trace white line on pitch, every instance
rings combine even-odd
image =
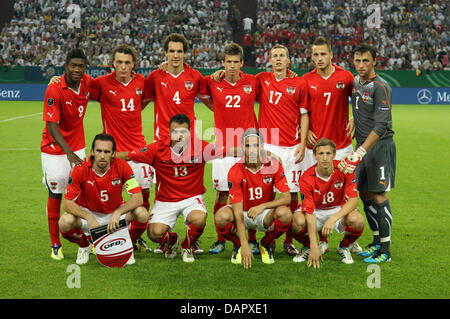
[[[21,116],[13,117],[8,119],[0,120],[0,123],[11,121],[13,120],[25,118],[41,114],[43,113],[41,112],[37,113],[35,113]]]

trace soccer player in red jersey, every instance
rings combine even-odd
[[[306,84],[302,77],[291,77],[288,69],[290,64],[289,53],[285,46],[278,44],[271,48],[269,60],[272,67],[272,72],[262,72],[257,75],[259,87],[259,127],[265,138],[264,149],[279,156],[282,161],[291,194],[291,202],[290,206],[292,213],[298,208],[299,176],[307,169],[302,162],[305,153],[306,141],[309,125],[309,118],[306,104],[307,98]],[[284,247],[285,252],[294,257],[298,252],[294,245],[289,232],[287,232]]]
[[[156,188],[155,204],[152,210],[148,228],[148,235],[151,240],[158,243],[165,248],[165,258],[172,258],[176,257],[179,240],[178,235],[172,231],[180,214],[184,216],[187,229],[185,238],[181,244],[182,250],[182,261],[187,262],[195,262],[192,247],[201,235],[206,224],[207,211],[203,195],[206,190],[203,183],[204,179],[204,169],[206,162],[224,153],[220,150],[216,151],[216,147],[191,135],[190,119],[184,114],[178,114],[173,116],[169,122],[170,137],[162,141],[157,141],[140,150],[118,153],[118,157],[125,159],[148,163],[154,167],[156,174]]]
[[[313,155],[312,149],[317,140],[321,138],[327,138],[335,142],[337,147],[336,156],[336,161],[344,158],[353,153],[353,148],[351,142],[351,137],[354,131],[354,122],[353,118],[349,119],[349,98],[352,94],[353,82],[354,76],[348,71],[332,63],[333,54],[327,41],[323,37],[319,37],[313,42],[312,49],[312,60],[316,67],[314,70],[302,76],[307,86],[308,93],[309,129],[307,137],[307,148],[305,154],[304,164],[307,168],[311,166],[315,163],[315,159]],[[328,245],[326,237],[320,236],[320,246],[323,254],[328,250]]]
[[[254,75],[245,74],[240,70],[243,65],[243,50],[241,46],[235,43],[231,43],[226,46],[223,51],[222,64],[224,68],[224,76],[217,82],[212,75],[205,77],[205,88],[200,93],[202,97],[211,99],[214,107],[215,143],[217,147],[240,147],[242,134],[249,128],[257,128],[258,124],[254,110],[254,103],[258,95],[257,88],[257,81]],[[216,199],[214,207],[214,213],[227,204],[229,188],[228,187],[227,176],[230,169],[239,159],[237,158],[227,157],[218,159],[212,160],[212,172],[213,184],[216,190]],[[218,236],[217,241],[210,247],[210,253],[221,253],[225,248],[225,244],[226,238],[220,235],[219,231],[216,229]],[[256,238],[251,238],[251,244],[256,253],[258,251]]]
[[[110,135],[101,133],[94,138],[90,158],[80,166],[75,168],[71,174],[68,186],[64,195],[63,209],[67,212],[59,219],[59,226],[63,237],[79,245],[76,264],[84,264],[88,262],[91,249],[87,238],[90,229],[107,224],[109,233],[113,231],[118,227],[121,218],[125,218],[129,225],[131,241],[135,242],[142,234],[146,230],[148,218],[148,212],[142,205],[143,201],[140,187],[133,174],[131,167],[124,161],[115,157],[115,139]],[[122,197],[123,187],[131,196],[125,204]],[[132,256],[127,264],[132,264],[136,261]]]
[[[304,245],[300,253],[293,258],[294,262],[308,261],[308,266],[320,267],[321,253],[317,241],[316,234],[319,230],[323,236],[328,237],[335,230],[344,236],[337,249],[342,261],[347,264],[354,263],[350,252],[357,252],[354,248],[355,241],[362,234],[364,227],[364,219],[357,209],[358,199],[354,174],[343,174],[338,168],[339,161],[335,160],[336,152],[336,144],[331,140],[324,138],[318,140],[313,149],[316,164],[311,167],[300,177],[300,190],[302,198],[301,208],[294,213],[291,230],[295,239]]]
[[[66,72],[62,75],[60,83],[50,84],[45,93],[43,119],[46,123],[42,134],[41,149],[41,160],[44,177],[43,182],[48,189],[47,214],[51,243],[51,259],[60,260],[64,258],[59,235],[58,221],[60,217],[60,210],[62,195],[66,188],[73,165],[80,165],[85,157],[85,141],[83,121],[90,93],[89,89],[91,78],[85,73],[87,66],[87,59],[82,49],[73,49],[68,53],[64,66]]]
[[[273,241],[290,229],[292,214],[288,206],[290,202],[289,189],[281,163],[275,160],[268,160],[263,154],[263,137],[256,129],[248,129],[242,137],[242,147],[244,151],[244,158],[233,166],[228,173],[228,180],[230,191],[229,195],[231,206],[224,206],[215,214],[215,223],[220,232],[224,237],[233,242],[234,246],[231,262],[237,264],[242,264],[246,269],[252,266],[253,254],[246,237],[245,230],[249,228],[264,231],[265,235],[261,240],[261,255],[263,263],[270,264],[274,263],[273,254]],[[282,194],[275,199],[274,187]]]
[[[137,54],[134,48],[126,44],[122,44],[114,48],[111,55],[111,58],[114,69],[113,73],[95,78],[93,82],[93,99],[100,101],[103,128],[103,132],[113,136],[117,145],[117,152],[128,151],[145,147],[147,145],[142,130],[142,112],[148,102],[144,102],[145,77],[140,74],[133,72],[138,62]],[[144,206],[148,211],[150,208],[149,197],[152,184],[153,174],[151,166],[145,163],[141,163],[130,161],[128,163],[133,170],[135,177],[142,189]],[[150,251],[144,241],[140,239],[137,247],[143,250]]]
[[[166,37],[163,43],[163,47],[167,61],[167,71],[159,68],[150,73],[146,80],[146,90],[145,94],[146,98],[154,100],[154,140],[163,140],[169,136],[168,124],[171,117],[177,114],[186,114],[189,118],[192,124],[191,128],[193,136],[195,133],[195,123],[196,119],[194,111],[194,106],[195,100],[203,84],[203,77],[199,71],[192,68],[184,61],[189,49],[189,44],[186,38],[179,34],[174,33]]]

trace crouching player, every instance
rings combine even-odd
[[[288,230],[291,224],[292,214],[288,206],[291,200],[290,191],[282,165],[275,159],[269,160],[263,153],[263,137],[257,129],[248,129],[242,136],[242,146],[245,154],[244,158],[233,166],[228,173],[229,195],[231,206],[227,205],[218,210],[215,216],[215,224],[220,233],[234,244],[231,262],[237,264],[242,264],[246,269],[252,266],[253,254],[246,237],[246,229],[254,229],[265,232],[265,236],[261,240],[261,255],[263,263],[270,264],[274,263],[273,252],[275,240]],[[274,187],[281,193],[279,197],[275,199],[275,192]]]
[[[336,146],[334,142],[325,138],[318,140],[313,149],[313,154],[317,162],[314,166],[310,167],[300,178],[300,187],[302,199],[301,208],[294,213],[291,231],[295,239],[302,243],[303,247],[299,254],[293,258],[293,262],[302,262],[308,260],[308,266],[320,267],[321,254],[317,243],[316,234],[320,230],[325,237],[330,236],[334,230],[345,235],[337,249],[342,261],[347,264],[353,263],[351,252],[360,251],[360,247],[355,247],[357,238],[361,236],[364,226],[364,219],[357,209],[358,201],[354,174],[344,174],[336,167],[340,162],[334,160],[336,153]]]
[[[130,237],[133,243],[145,232],[148,220],[148,211],[142,206],[143,202],[141,188],[135,179],[131,167],[124,161],[115,157],[115,142],[112,136],[107,134],[98,134],[93,140],[90,158],[79,167],[75,167],[70,176],[69,184],[64,195],[63,209],[67,212],[59,219],[59,225],[62,236],[68,240],[78,244],[79,248],[76,263],[85,265],[89,260],[89,255],[91,250],[88,238],[90,229],[108,224],[107,231],[112,232],[118,228],[120,219],[125,218],[129,226]],[[125,202],[122,197],[123,187],[130,195],[129,201]],[[133,264],[135,260],[133,254],[126,264]]]

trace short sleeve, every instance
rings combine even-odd
[[[229,199],[230,204],[231,203],[239,203],[243,201],[243,197],[241,185],[242,178],[239,173],[239,167],[235,165],[230,170],[228,174]]]
[[[283,166],[279,163],[278,162],[278,166],[279,166],[275,176],[275,185],[274,185],[278,191],[282,193],[291,191],[288,185],[287,180],[285,175]]]
[[[306,175],[302,175],[300,179],[300,184],[301,200],[302,198],[301,205],[301,210],[309,214],[313,214],[315,209],[315,205],[312,187],[311,186],[307,181]]]
[[[353,198],[357,197],[357,188],[356,181],[354,173],[350,173],[352,174],[345,174],[345,194],[346,198]]]
[[[68,185],[66,189],[66,191],[64,195],[64,198],[68,200],[76,200],[80,194],[82,190],[82,171],[84,168],[84,166],[78,167],[80,166],[75,166],[69,178]]]
[[[50,122],[59,123],[61,114],[61,106],[62,102],[61,98],[61,94],[57,86],[53,84],[47,87],[47,89],[45,93],[43,113],[43,121]]]
[[[158,142],[154,142],[141,149],[138,149],[128,152],[128,155],[131,160],[140,163],[146,163],[150,165],[152,165],[155,159],[156,151],[157,146]]]

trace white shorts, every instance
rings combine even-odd
[[[228,184],[228,173],[235,163],[237,163],[242,158],[236,157],[223,157],[225,158],[220,158],[212,160],[212,176],[214,188],[218,191],[229,191]]]
[[[198,195],[181,201],[175,202],[164,202],[156,200],[152,209],[150,216],[149,223],[160,223],[168,225],[172,230],[176,224],[177,219],[180,214],[184,215],[184,222],[187,227],[189,225],[187,218],[190,213],[195,210],[203,211],[207,215],[207,209],[205,204],[203,195]]]
[[[314,157],[313,150],[311,149],[306,148],[305,153],[305,157],[302,163],[304,162],[305,164],[305,170],[317,163]],[[348,146],[341,149],[337,149],[336,152],[335,160],[340,160],[346,157],[354,152],[352,144],[348,145]]]
[[[154,171],[152,167],[148,164],[135,162],[133,161],[128,161],[127,163],[129,164],[133,171],[135,177],[140,186],[144,189],[150,189],[152,186],[154,174]]]
[[[321,231],[324,225],[330,217],[338,212],[341,208],[341,206],[337,206],[335,207],[327,210],[315,209],[314,214],[316,215],[316,219],[317,231]],[[341,222],[342,218],[340,218],[340,219],[336,221],[334,229],[341,234],[344,233],[345,227]]]
[[[96,212],[91,211],[88,209],[84,207],[80,206],[81,209],[90,214],[93,215],[99,224],[99,226],[107,225],[112,215],[113,214],[104,214]],[[81,229],[86,235],[90,235],[90,229],[89,229],[87,221],[85,219],[81,218],[82,224]],[[126,214],[122,214],[124,215],[121,215],[120,220],[124,219],[126,218]]]
[[[243,212],[244,216],[244,222],[246,229],[254,229],[258,231],[262,231],[264,232],[268,230],[264,225],[264,220],[265,216],[269,213],[271,209],[265,209],[262,213],[258,215],[255,219],[249,218],[247,214],[249,212],[245,211]]]
[[[43,178],[42,183],[46,186],[48,190],[55,194],[63,194],[65,191],[68,184],[68,181],[73,168],[71,167],[66,155],[53,155],[41,152],[41,161],[43,174]],[[74,152],[77,156],[83,160],[86,158],[85,149],[82,149]]]
[[[295,152],[299,145],[288,147],[278,146],[264,143],[264,149],[276,155],[281,158],[287,182],[290,189],[290,192],[294,193],[299,192],[299,178],[301,175],[307,168],[304,160],[299,163],[295,163]]]

